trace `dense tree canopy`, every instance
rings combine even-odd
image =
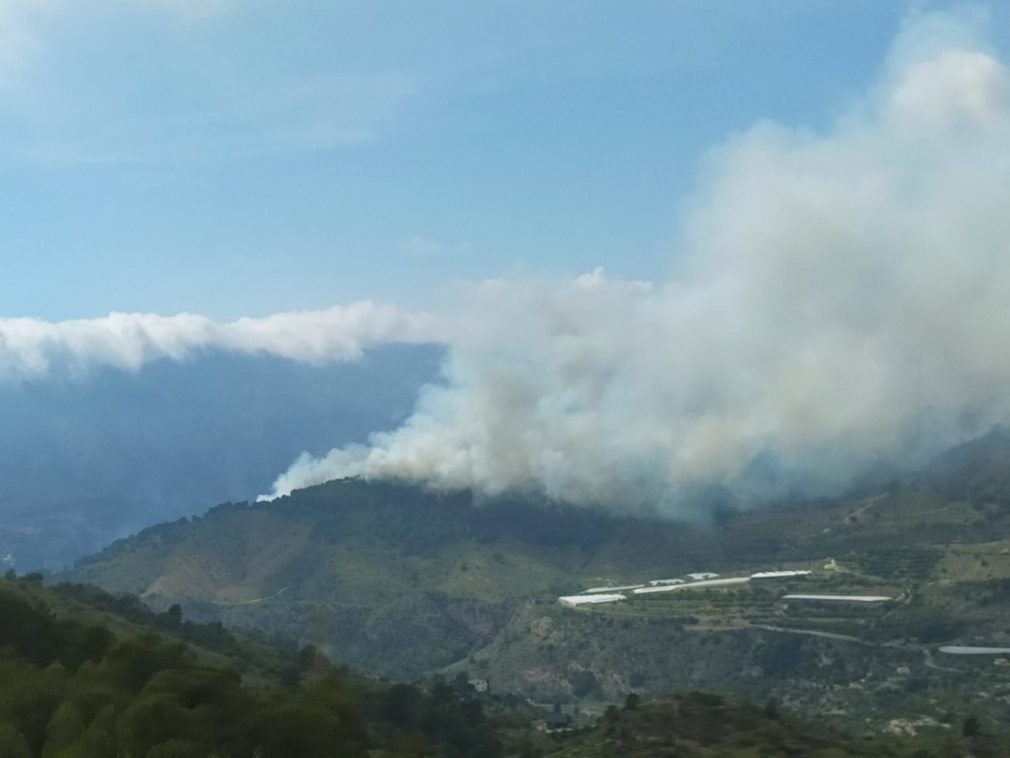
[[[182,621],[177,607],[164,614],[148,614],[161,630],[131,624],[127,633],[115,632],[93,619],[54,612],[48,603],[61,596],[26,580],[0,579],[0,756],[14,758],[94,758],[99,755],[132,758],[241,758],[247,756],[274,758],[364,756],[369,749],[382,749],[385,755],[494,756],[502,752],[493,728],[484,716],[482,704],[446,684],[434,686],[430,693],[410,685],[388,686],[358,678],[332,666],[316,651],[308,648],[291,656],[290,668],[276,681],[246,682],[235,667],[207,662],[208,653],[160,631],[170,629],[237,649],[241,646],[229,635]],[[64,588],[64,595],[87,596],[81,588]],[[107,595],[101,605],[115,605]]]

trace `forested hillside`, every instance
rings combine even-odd
[[[610,707],[593,728],[575,735],[552,756],[558,758],[714,758],[721,756],[740,758],[953,758],[963,756],[1003,756],[1010,747],[1006,739],[982,733],[977,721],[969,721],[941,733],[916,738],[881,736],[865,739],[855,739],[823,727],[795,721],[783,715],[775,701],[768,701],[763,707],[739,702],[711,694],[695,692],[641,703],[631,695],[623,708]]]
[[[718,514],[711,524],[684,524],[521,498],[475,501],[469,493],[437,494],[403,484],[344,480],[300,491],[272,503],[222,505],[200,518],[160,525],[111,546],[61,578],[137,594],[160,612],[178,603],[189,618],[275,634],[323,649],[332,660],[374,674],[403,678],[467,672],[493,682],[497,689],[544,701],[581,702],[595,707],[634,691],[655,696],[694,688],[734,693],[759,702],[774,696],[793,708],[825,716],[848,728],[880,732],[895,719],[942,730],[941,719],[958,720],[975,711],[992,721],[1003,709],[1002,658],[945,654],[945,646],[1009,648],[1010,504],[1000,477],[1010,463],[1005,431],[999,431],[950,453],[916,474],[895,478],[831,501],[790,503],[744,512]],[[629,596],[622,603],[573,610],[557,600],[592,587],[631,585],[700,571],[735,576],[786,568],[808,572],[801,577],[667,595]],[[797,605],[781,601],[786,593],[882,595],[883,605]]]
[[[421,685],[370,680],[331,663],[315,649],[280,645],[183,620],[177,607],[157,615],[127,595],[115,597],[82,585],[41,586],[38,576],[17,577],[10,572],[0,582],[0,755],[4,758],[274,758],[424,758],[610,758],[803,756],[813,758],[872,756],[938,758],[969,753],[979,756],[1003,755],[1006,744],[970,719],[950,733],[914,738],[895,736],[854,740],[841,733],[792,718],[772,702],[759,707],[697,692],[647,701],[632,693],[600,713],[558,719],[559,713],[535,708],[516,698],[476,690],[464,673],[452,679],[434,678]]]
[[[216,627],[203,627],[180,620],[177,608],[157,616],[127,598],[117,599],[78,585],[45,590],[32,577],[17,579],[10,575],[0,581],[0,754],[6,758],[105,758],[113,756],[156,758],[361,756],[368,755],[497,756],[505,750],[494,725],[466,683],[437,683],[425,691],[410,685],[392,685],[367,680],[335,667],[313,649],[294,650],[244,642]]]

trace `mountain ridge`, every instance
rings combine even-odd
[[[358,361],[310,366],[264,355],[241,356],[208,351],[181,362],[164,359],[149,363],[135,373],[112,369],[97,370],[76,377],[0,382],[0,557],[10,553],[17,570],[59,569],[145,526],[197,513],[223,501],[256,497],[304,450],[317,455],[336,445],[365,442],[369,434],[395,427],[410,413],[420,386],[436,381],[443,352],[441,346],[393,344],[367,349]]]

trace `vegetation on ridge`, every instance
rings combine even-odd
[[[1010,512],[1003,482],[1010,467],[1009,435],[999,429],[913,474],[846,497],[814,504],[789,504],[721,516],[710,525],[665,522],[521,499],[474,503],[467,493],[440,495],[398,483],[341,481],[303,490],[276,502],[219,506],[200,519],[161,525],[116,543],[62,578],[138,595],[159,612],[179,603],[187,618],[266,632],[317,646],[333,660],[371,674],[407,679],[465,671],[493,682],[496,691],[599,710],[633,690],[653,698],[677,690],[705,689],[760,702],[769,698],[859,733],[878,734],[887,729],[942,730],[973,712],[989,725],[1003,722],[1010,699],[1005,679],[1009,657],[951,655],[939,650],[944,644],[1010,647]],[[813,570],[808,578],[641,597],[591,609],[561,608],[556,599],[592,586],[623,585],[706,570],[729,575],[784,568]],[[807,591],[892,596],[893,602],[863,606],[783,604],[782,594]]]
[[[516,699],[476,692],[464,676],[433,681],[426,687],[369,680],[334,666],[312,648],[297,650],[260,644],[253,648],[226,631],[202,629],[179,618],[178,610],[146,615],[128,598],[112,597],[81,586],[42,587],[35,577],[17,578],[10,573],[0,581],[0,756],[7,758],[319,758],[395,758],[402,756],[437,758],[666,758],[793,756],[809,758],[888,756],[895,758],[944,758],[969,752],[979,757],[1005,755],[1008,744],[987,734],[987,723],[971,716],[947,733],[913,738],[894,736],[855,740],[837,732],[792,718],[771,702],[759,708],[700,692],[647,701],[633,694],[595,718],[557,719]],[[215,652],[181,640],[205,637],[215,643]]]
[[[112,617],[106,609],[82,604],[57,590],[46,590],[31,580],[8,577],[0,581],[0,754],[6,758],[93,758],[116,756],[143,758],[269,757],[281,758],[380,755],[478,757],[502,755],[503,747],[480,702],[466,690],[441,682],[426,692],[410,685],[388,685],[366,680],[334,667],[312,648],[286,654],[278,649],[273,655],[290,663],[281,677],[246,676],[219,655],[185,643],[169,631],[182,625],[174,612],[165,615],[158,628]],[[230,651],[237,661],[250,654],[234,639]]]

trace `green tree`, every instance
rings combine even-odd
[[[33,758],[32,752],[23,734],[22,735],[14,724],[0,724],[0,754],[6,758]]]
[[[410,730],[417,728],[421,715],[422,693],[418,688],[410,684],[395,684],[387,690],[383,698],[380,710],[381,716],[399,728]]]
[[[57,753],[57,751],[71,746],[81,738],[87,727],[85,716],[79,704],[71,700],[66,700],[57,707],[47,726],[46,732],[47,736],[43,753],[44,758]]]
[[[207,747],[191,740],[175,738],[154,746],[146,753],[145,758],[207,758],[208,752]]]
[[[962,735],[966,737],[974,737],[979,735],[981,731],[979,720],[974,714],[969,714],[964,720],[962,726]]]

